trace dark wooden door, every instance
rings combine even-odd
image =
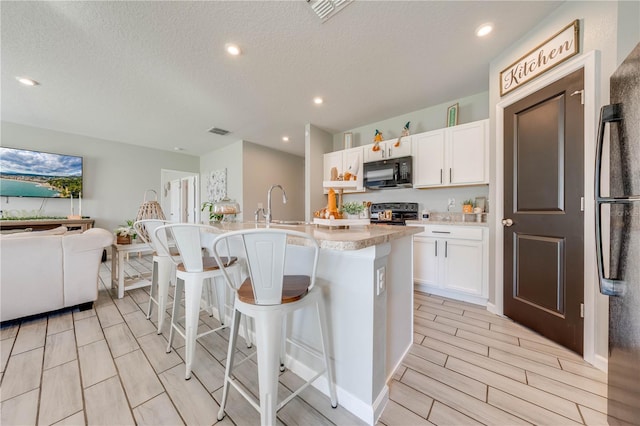
[[[578,353],[583,354],[583,321],[581,313],[584,292],[583,273],[583,195],[584,181],[583,106],[581,101],[584,76],[583,70],[579,70],[509,106],[504,112],[504,287],[504,314],[525,326]]]

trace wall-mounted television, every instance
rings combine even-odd
[[[17,197],[62,198],[78,197],[82,191],[83,177],[83,157],[11,148],[0,147],[0,196]]]

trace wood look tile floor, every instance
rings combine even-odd
[[[128,290],[123,299],[117,299],[116,289],[108,289],[110,261],[101,265],[99,297],[91,310],[61,312],[2,326],[0,330],[0,425],[54,424],[59,425],[124,425],[128,424],[171,425],[259,425],[259,414],[232,388],[225,418],[217,423],[216,415],[221,397],[228,330],[222,330],[198,341],[192,379],[185,382],[184,343],[178,335],[174,341],[177,349],[165,354],[168,323],[162,336],[155,333],[155,320],[145,319],[149,289]],[[414,303],[414,345],[390,383],[390,399],[379,421],[378,425],[505,425],[528,424],[553,425],[606,425],[607,391],[605,374],[586,363],[577,355],[506,319],[492,314],[478,306],[416,292]],[[308,388],[278,412],[278,425],[358,425],[363,423],[341,407],[331,410],[328,398],[313,388]],[[254,394],[257,390],[257,369],[250,361],[238,373],[240,379]],[[283,398],[302,381],[288,370],[280,376],[279,398]],[[149,272],[150,256],[132,257],[125,271],[130,275]],[[217,326],[217,321],[203,312],[200,323],[203,330]],[[237,349],[247,354],[251,351],[240,341]]]

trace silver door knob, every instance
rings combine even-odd
[[[502,222],[503,225],[507,227],[509,227],[513,225],[513,223],[512,219],[503,219]]]

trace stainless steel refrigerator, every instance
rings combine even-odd
[[[640,424],[640,45],[639,43],[610,78],[610,105],[602,107],[598,138],[595,181],[597,256],[601,292],[609,297],[608,415],[610,424]],[[609,193],[604,196],[601,189],[602,176],[603,140],[607,127],[609,131],[610,164]],[[610,241],[608,271],[603,262],[602,226],[609,217]]]

